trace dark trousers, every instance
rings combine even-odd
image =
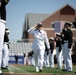
[[[6,10],[5,6],[1,7],[0,8],[0,18],[6,21]]]

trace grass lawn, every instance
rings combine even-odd
[[[34,66],[30,66],[26,65],[27,66],[23,65],[9,65],[8,69],[2,69],[3,73],[8,73],[12,74],[10,73],[14,74],[18,74],[16,73],[21,74],[35,74],[33,73],[37,74],[39,74],[35,72],[35,67]],[[57,67],[56,65],[54,69],[48,68],[43,68],[43,72],[42,70],[41,74],[48,74],[46,73],[51,74],[59,74],[57,75],[62,74],[60,75],[65,74],[75,74],[76,70],[76,66],[73,66],[73,71],[71,72],[63,72],[62,70],[58,69],[55,68]]]

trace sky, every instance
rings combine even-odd
[[[9,27],[10,32],[9,37],[11,41],[14,40],[20,40],[22,37],[22,33],[23,27],[25,20],[26,14],[29,13],[38,13],[47,14],[51,14],[55,12],[66,5],[67,4],[68,4],[74,8],[76,11],[76,0],[10,0],[8,4],[6,6],[6,11],[7,13],[6,18],[7,18],[6,22],[6,26]]]

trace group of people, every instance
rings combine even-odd
[[[45,55],[45,56],[48,55],[50,56],[50,67],[53,68],[54,66],[54,62],[53,58],[54,60],[54,54],[53,56],[54,52],[54,40],[56,43],[56,53],[58,68],[62,69],[62,57],[63,55],[64,66],[64,70],[62,71],[72,71],[72,61],[71,54],[72,50],[73,34],[71,30],[71,24],[67,22],[65,22],[64,28],[63,28],[61,33],[60,34],[56,34],[56,37],[52,39],[51,37],[49,41],[47,35],[47,34],[42,28],[43,24],[42,26],[42,23],[37,23],[37,25],[34,25],[36,26],[30,28],[28,31],[30,33],[34,35],[34,41],[32,47],[34,54],[35,64],[36,68],[36,72],[42,72],[43,68],[43,64],[44,60],[46,59],[48,58],[46,58],[44,59],[44,53]],[[8,54],[9,52],[7,51],[9,47],[8,45],[9,43],[9,39],[7,35],[9,34],[8,30],[5,25],[6,25],[6,10],[5,6],[8,4],[9,0],[0,0],[0,74],[2,74],[1,67],[6,68],[8,65],[8,61],[7,57],[8,59]],[[46,61],[45,64],[47,64]],[[4,53],[6,54],[1,54]],[[47,47],[47,49],[45,48]],[[46,52],[45,50],[46,49]]]
[[[42,23],[37,23],[37,25],[36,25],[33,27],[32,27],[29,29],[28,30],[29,33],[34,35],[34,41],[32,45],[32,50],[33,48],[35,62],[36,72],[42,72],[43,68],[43,65],[45,65],[45,67],[48,67],[48,63],[49,63],[51,68],[54,68],[54,49],[56,49],[56,55],[57,61],[58,69],[61,69],[64,71],[66,71],[71,72],[72,70],[72,60],[71,56],[72,50],[73,36],[73,34],[71,30],[71,26],[72,24],[68,22],[65,22],[64,26],[61,33],[56,33],[56,36],[52,38],[51,37],[48,41],[47,33],[42,29],[43,24],[42,26]],[[62,65],[64,65],[64,69],[63,70],[62,67]],[[50,56],[50,60],[48,61],[48,60]],[[50,61],[50,64],[49,62]]]
[[[7,65],[5,65],[9,63],[5,62],[8,60],[8,58],[7,59],[6,61],[6,57],[8,57],[7,55],[8,54],[7,49],[8,49],[7,45],[8,47],[7,41],[9,41],[7,36],[8,34],[9,33],[7,28],[6,27],[6,5],[8,4],[9,0],[0,0],[0,74],[2,75],[2,72],[1,67],[4,68],[6,68]],[[3,54],[4,53],[6,54]]]

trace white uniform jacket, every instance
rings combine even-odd
[[[43,49],[44,51],[45,47],[45,42],[46,44],[48,49],[50,49],[49,43],[46,32],[43,30],[39,30],[41,31],[34,29],[33,27],[28,30],[29,33],[34,35],[34,41],[32,47],[34,49]]]

